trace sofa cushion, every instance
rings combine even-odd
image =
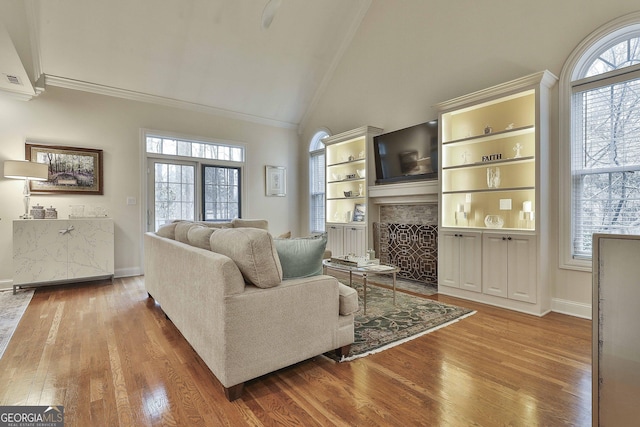
[[[217,229],[222,228],[232,228],[231,222],[223,222],[203,221],[197,221],[196,224],[211,228]]]
[[[359,308],[357,291],[349,286],[339,283],[339,315],[349,315],[356,312]]]
[[[322,262],[327,242],[327,233],[319,235],[301,238],[283,239],[274,239],[275,246],[282,266],[284,279],[309,277],[322,274]]]
[[[218,229],[199,225],[192,226],[194,227],[189,228],[187,234],[188,242],[190,245],[204,249],[210,250],[210,236]]]
[[[281,283],[283,276],[281,266],[272,236],[265,230],[254,228],[231,228],[227,229],[220,229],[211,235],[210,242],[210,247],[212,251],[228,256],[235,262],[247,282],[261,288],[267,288],[276,286]]]
[[[244,227],[252,228],[256,228],[266,230],[268,230],[268,221],[260,219],[248,219],[234,218],[231,222],[231,226],[234,228],[246,228]]]
[[[158,236],[175,240],[175,230],[177,223],[173,222],[173,223],[164,224],[160,226],[156,233]]]
[[[175,240],[184,243],[189,244],[188,235],[188,231],[193,227],[199,226],[193,222],[189,221],[181,221],[176,224],[175,231]]]

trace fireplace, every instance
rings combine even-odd
[[[399,277],[435,285],[437,284],[437,247],[438,236],[437,203],[427,203],[412,205],[407,204],[395,205],[380,205],[380,221],[373,224],[375,249],[382,263],[394,265],[400,268]]]

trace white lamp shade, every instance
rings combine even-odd
[[[25,178],[32,180],[45,181],[48,179],[48,166],[45,164],[27,161],[14,161],[8,160],[4,162],[4,178],[26,179]]]

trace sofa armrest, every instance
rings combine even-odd
[[[359,307],[358,300],[358,295],[356,290],[342,283],[339,283],[339,311],[340,315],[349,315],[353,314],[357,311]]]

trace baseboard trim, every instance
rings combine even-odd
[[[142,275],[142,269],[139,267],[132,267],[130,268],[126,268],[116,269],[115,272],[115,278],[128,277],[138,276]]]
[[[563,314],[569,315],[586,319],[592,320],[592,308],[591,304],[580,303],[572,301],[555,298],[553,298],[551,302],[551,311]]]
[[[9,279],[10,280],[0,280],[0,291],[5,290],[12,290],[13,288],[13,280]]]

